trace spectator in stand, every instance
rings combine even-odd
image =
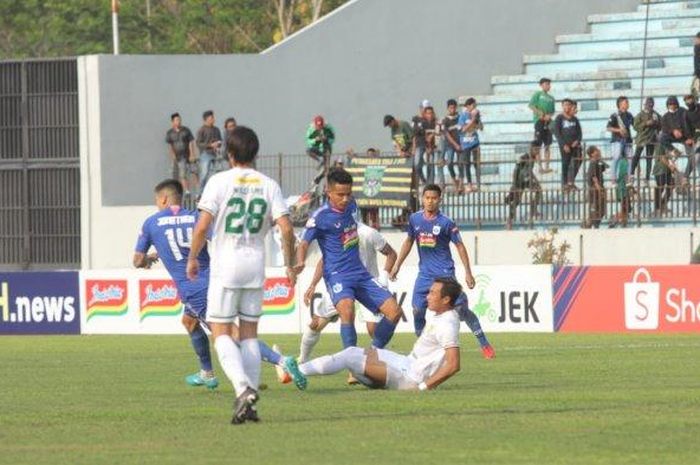
[[[636,136],[635,141],[636,147],[631,166],[629,182],[632,182],[632,177],[635,175],[637,167],[640,166],[640,158],[643,152],[646,151],[645,160],[646,171],[645,182],[645,187],[648,187],[649,183],[655,149],[655,145],[658,141],[658,137],[661,126],[661,115],[654,110],[654,99],[651,97],[646,97],[642,111],[634,117],[633,126],[636,132]]]
[[[676,159],[680,154],[669,142],[665,141],[656,147],[655,162],[653,169],[653,173],[656,183],[654,194],[654,216],[660,217],[666,214],[668,210],[668,206],[675,184],[675,175],[678,171],[676,163]]]
[[[194,138],[189,128],[181,125],[181,117],[178,112],[171,114],[171,128],[167,131],[165,139],[171,159],[172,167],[172,177],[179,180],[182,183],[186,196],[190,195],[190,187],[188,172],[188,164],[195,162],[194,142]]]
[[[586,151],[589,158],[588,170],[586,176],[588,188],[589,218],[586,227],[598,229],[602,220],[606,214],[606,192],[604,186],[604,172],[609,166],[601,160],[601,153],[597,146],[590,146]]]
[[[466,184],[463,192],[469,193],[477,191],[479,186],[479,172],[480,166],[477,164],[475,171],[477,178],[477,185],[472,184],[471,165],[480,162],[480,144],[478,132],[483,128],[481,121],[480,113],[477,107],[477,101],[473,98],[469,98],[465,101],[463,110],[460,114],[457,124],[460,132],[460,157],[459,162],[460,178],[464,179],[466,174]]]
[[[395,151],[402,157],[409,157],[411,154],[413,140],[414,136],[412,128],[408,122],[395,119],[392,115],[385,115],[383,121],[384,127],[389,127]]]
[[[427,181],[424,173],[425,161],[425,154],[427,150],[426,146],[425,121],[425,109],[432,106],[428,100],[423,100],[419,105],[419,110],[417,115],[412,118],[412,129],[413,133],[412,148],[412,152],[414,155],[414,168],[418,176],[418,178],[423,184]]]
[[[329,163],[333,145],[335,138],[335,130],[331,125],[326,123],[324,119],[321,115],[316,115],[306,131],[306,137],[307,155],[309,156],[321,166]]]
[[[442,170],[442,166],[439,166],[439,154],[437,151],[437,138],[439,130],[439,124],[432,106],[428,106],[424,108],[422,124],[422,131],[424,140],[422,142],[425,152],[425,163],[427,167],[427,184],[435,184],[435,174],[437,169]],[[444,174],[443,172],[441,182],[444,186]]]
[[[553,131],[558,143],[562,160],[561,183],[562,189],[566,192],[577,189],[575,185],[575,177],[582,159],[582,131],[580,123],[574,112],[574,101],[567,98],[562,101],[562,113],[555,118],[553,127]]]
[[[698,32],[695,37],[694,42],[694,75],[691,86],[691,94],[695,96],[696,98],[700,98],[700,32]]]
[[[531,146],[531,151],[522,155],[517,161],[513,174],[513,181],[510,192],[506,197],[506,203],[509,207],[508,220],[507,218],[506,229],[512,229],[513,223],[518,207],[521,203],[523,194],[526,189],[530,189],[530,216],[533,218],[540,216],[537,209],[542,197],[542,189],[534,173],[534,164],[538,157],[541,146],[533,142]]]
[[[379,213],[379,207],[367,207],[365,208],[360,208],[360,211],[363,224],[364,223],[379,231],[380,230]],[[374,148],[368,148],[366,152],[365,157],[370,158],[378,158],[380,153]]]
[[[700,150],[700,107],[697,103],[696,97],[692,95],[685,95],[684,100],[686,105],[685,118],[689,133],[689,137],[694,142],[688,153],[688,160],[685,171],[685,177],[690,178],[693,173],[697,168],[700,160],[698,150]]]
[[[215,125],[215,119],[213,111],[208,110],[203,113],[203,125],[198,131],[196,139],[197,146],[199,150],[199,168],[200,194],[203,190],[208,180],[212,173],[213,163],[216,158],[216,154],[222,145],[222,136],[220,130]]]
[[[443,139],[443,148],[444,158],[448,164],[448,169],[454,185],[455,192],[462,192],[462,177],[457,175],[455,168],[455,164],[459,163],[459,159],[461,150],[460,143],[460,133],[458,123],[459,115],[457,111],[458,102],[454,99],[447,100],[447,115],[442,119]]]
[[[555,111],[555,98],[549,94],[551,87],[551,80],[548,78],[543,78],[539,80],[540,90],[534,93],[529,102],[529,108],[533,111],[534,127],[534,139],[533,144],[539,147],[544,147],[544,163],[543,165],[540,152],[537,153],[540,174],[552,172],[549,166],[551,156],[550,149],[552,142],[551,122]]]
[[[224,158],[227,158],[226,149],[228,142],[229,138],[233,131],[237,126],[236,118],[232,117],[228,117],[224,122],[223,141],[223,147],[222,154]]]
[[[674,143],[683,144],[687,156],[692,158],[693,152],[694,140],[693,140],[684,109],[680,108],[678,100],[675,96],[670,96],[667,100],[667,111],[663,116],[661,120],[661,133],[659,139],[661,145],[666,146]]]
[[[631,157],[632,142],[631,129],[634,119],[633,115],[628,111],[629,107],[629,100],[624,96],[619,96],[616,101],[617,111],[611,115],[607,123],[606,130],[611,133],[611,143],[612,165],[611,175],[614,183],[616,182],[618,174],[618,166],[620,158],[627,158]]]
[[[628,185],[629,165],[627,158],[620,158],[618,165],[618,176],[616,180],[616,186],[615,190],[616,194],[616,199],[620,204],[618,212],[609,224],[610,229],[619,225],[626,227],[627,225],[629,212],[631,211],[631,195],[633,189],[631,185]]]

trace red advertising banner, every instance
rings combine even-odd
[[[556,331],[571,332],[700,332],[700,266],[612,266],[566,267],[555,270],[553,283],[554,299],[554,322]]]

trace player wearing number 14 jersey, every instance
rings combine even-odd
[[[214,344],[223,370],[233,385],[237,395],[232,423],[238,424],[248,420],[257,420],[255,405],[258,399],[261,356],[257,339],[257,325],[262,312],[263,288],[265,276],[265,236],[273,224],[280,229],[287,273],[293,286],[297,277],[292,266],[295,238],[285,202],[278,183],[252,168],[260,144],[255,133],[249,128],[238,126],[228,138],[228,153],[233,169],[216,174],[208,181],[198,205],[200,215],[194,233],[191,250],[187,265],[187,274],[190,279],[197,279],[199,268],[197,254],[204,247],[207,233],[211,229],[212,234],[209,249],[211,259],[207,322],[211,325]],[[234,342],[234,324],[239,321],[240,349]]]

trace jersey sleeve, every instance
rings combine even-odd
[[[207,183],[198,204],[198,209],[205,211],[214,216],[216,216],[220,208],[220,203],[221,203],[218,185],[215,178],[211,178]]]
[[[452,220],[448,220],[446,229],[446,233],[449,234],[450,241],[456,244],[462,243],[461,235],[458,227]]]
[[[134,252],[146,254],[152,244],[152,241],[148,227],[150,221],[146,220],[143,225],[139,234]]]
[[[302,235],[302,239],[308,243],[312,242],[318,238],[319,229],[321,218],[321,214],[317,213],[312,216],[307,220],[304,231]]]
[[[271,195],[271,211],[272,219],[276,220],[285,215],[288,215],[289,212],[279,184],[273,182],[273,185]]]
[[[387,244],[386,240],[379,231],[372,228],[371,238],[371,242],[373,246],[376,251],[380,252],[384,249]]]
[[[457,320],[457,325],[455,325],[453,321],[445,322],[438,327],[436,333],[436,337],[441,348],[446,349],[459,347],[459,320]]]

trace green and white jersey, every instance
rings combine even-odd
[[[217,277],[225,287],[236,288],[260,288],[264,285],[265,249],[265,237],[275,220],[289,213],[279,185],[274,180],[251,168],[233,168],[213,176],[207,183],[197,208],[213,215],[214,221],[209,246],[211,262],[210,272],[212,278]]]

